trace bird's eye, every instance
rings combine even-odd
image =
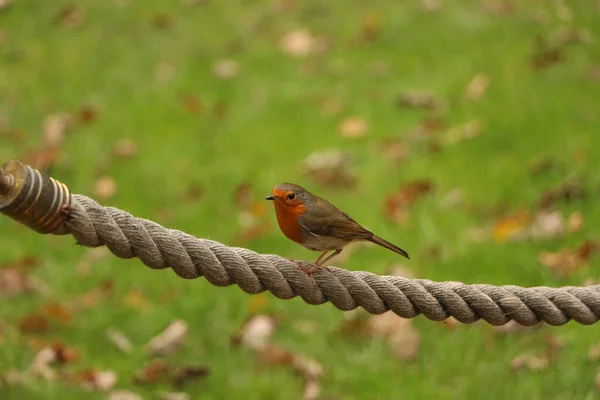
[[[289,193],[291,194],[288,194],[287,198],[290,200],[294,200],[295,198],[295,194],[293,193]]]

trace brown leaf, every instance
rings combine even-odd
[[[529,225],[531,217],[529,211],[521,210],[508,215],[502,218],[495,223],[492,229],[492,235],[496,242],[505,242],[505,241],[518,239],[523,237],[526,229]]]
[[[216,77],[226,80],[234,78],[239,72],[239,64],[234,60],[227,59],[223,59],[217,61],[213,66],[213,72]]]
[[[55,321],[59,322],[63,324],[69,324],[72,319],[72,313],[70,309],[56,302],[50,302],[43,305],[43,313],[46,318],[51,321]]]
[[[588,354],[588,360],[594,362],[599,361],[600,359],[600,341],[593,346],[589,349]]]
[[[428,12],[432,12],[437,11],[441,9],[443,5],[443,0],[421,0],[421,7],[424,11]]]
[[[512,320],[507,323],[503,325],[499,326],[494,326],[493,329],[496,334],[513,334],[523,332],[531,332],[539,329],[544,326],[543,321],[537,324],[532,326],[525,326],[520,324],[513,320]]]
[[[47,320],[44,316],[37,314],[30,314],[21,320],[19,324],[19,331],[24,334],[39,334],[44,333],[48,330],[49,324]]]
[[[188,324],[182,320],[175,320],[170,323],[160,334],[151,339],[147,345],[147,350],[150,355],[156,355],[160,354],[164,355],[173,353],[176,350],[183,345],[187,338]]]
[[[260,349],[266,345],[276,326],[276,321],[273,316],[263,315],[259,314],[251,317],[245,322],[235,336],[232,337],[232,344],[236,346],[243,345],[253,349]]]
[[[184,105],[187,111],[192,115],[199,115],[201,114],[203,110],[203,106],[201,101],[198,97],[191,95],[187,95],[183,100]]]
[[[539,371],[544,370],[548,368],[550,364],[550,360],[546,354],[542,353],[538,354],[521,354],[516,356],[511,362],[510,368],[514,372],[525,369],[532,371]]]
[[[95,121],[98,117],[98,110],[92,106],[88,105],[86,105],[79,110],[77,114],[77,118],[79,123],[83,125],[91,123]]]
[[[580,211],[575,211],[569,215],[567,222],[567,231],[571,233],[574,233],[580,231],[582,227],[584,222],[583,215]]]
[[[77,296],[69,302],[69,308],[72,312],[76,312],[84,310],[89,309],[95,308],[99,303],[101,301],[105,299],[112,293],[113,289],[113,281],[109,279],[103,281],[98,285],[94,287],[88,291],[82,294]]]
[[[465,90],[465,97],[470,100],[476,100],[482,97],[482,96],[486,91],[489,85],[489,76],[485,74],[482,73],[478,74],[470,81]]]
[[[107,200],[111,198],[116,194],[117,190],[117,183],[112,177],[108,176],[103,176],[98,179],[95,184],[94,191],[96,197],[101,200]]]
[[[451,128],[445,133],[445,137],[446,143],[452,145],[460,142],[464,140],[471,139],[479,135],[483,129],[484,125],[480,119],[475,119],[468,122]]]
[[[559,237],[563,235],[565,231],[565,221],[560,211],[555,210],[553,211],[543,210],[535,214],[535,218],[531,227],[531,232],[533,239],[549,239]]]
[[[408,208],[415,204],[419,200],[426,195],[434,191],[435,186],[431,180],[425,179],[420,179],[409,182],[397,192],[386,196],[384,205],[385,215],[399,223],[405,223],[408,217],[407,214]]]
[[[381,19],[379,15],[374,13],[367,13],[363,18],[361,32],[362,39],[369,42],[377,40],[379,38],[381,27]]]
[[[118,375],[115,371],[107,370],[85,369],[79,376],[83,388],[90,391],[95,391],[104,392],[112,390],[115,386],[118,380]]]
[[[560,201],[570,202],[576,200],[583,199],[588,195],[579,182],[574,181],[570,181],[564,183],[557,187],[546,191],[541,197],[539,201],[539,208],[548,208]]]
[[[56,362],[56,354],[55,350],[50,347],[44,347],[37,353],[33,360],[29,370],[33,375],[41,377],[49,381],[56,379],[58,373],[50,365]]]
[[[113,155],[119,158],[126,159],[131,158],[138,154],[138,150],[137,143],[132,139],[119,139],[114,145],[112,151]]]
[[[329,149],[331,150],[319,151],[314,152],[305,159],[303,163],[303,167],[304,173],[318,184],[327,187],[340,187],[351,188],[356,185],[356,178],[350,172],[352,164],[352,160],[348,154],[336,149]]]
[[[371,335],[378,336],[382,336],[386,338],[391,352],[399,361],[410,361],[415,359],[418,353],[420,346],[420,334],[412,325],[412,320],[400,317],[391,311],[378,315],[374,315],[369,321],[367,328]]]
[[[130,353],[133,347],[129,339],[120,331],[114,328],[108,328],[105,333],[107,340],[124,353]]]
[[[30,276],[26,270],[14,268],[2,268],[0,271],[0,298],[10,298],[31,291],[32,286]]]
[[[428,110],[436,110],[440,108],[442,103],[434,94],[424,92],[412,91],[404,93],[399,97],[398,101],[398,105],[401,106],[413,108],[420,108]]]
[[[600,250],[600,242],[584,241],[578,248],[574,249],[563,248],[563,249],[557,252],[550,252],[544,251],[539,254],[538,261],[544,266],[550,269],[557,277],[567,277],[586,263],[592,255]]]
[[[56,342],[49,346],[55,353],[55,362],[59,364],[64,364],[71,363],[77,361],[80,357],[78,352],[74,347],[66,346],[58,342]]]
[[[85,10],[78,5],[67,5],[62,9],[59,17],[61,26],[64,28],[71,29],[76,28],[82,25],[85,20]]]
[[[12,0],[0,0],[0,11],[5,10],[12,4]]]
[[[534,39],[534,48],[531,60],[531,66],[535,69],[539,69],[539,70],[548,68],[564,60],[564,44],[551,44],[544,38],[538,35]]]
[[[338,127],[338,131],[342,137],[352,139],[356,139],[362,137],[367,134],[368,128],[368,124],[366,120],[360,117],[348,117],[341,121]]]
[[[71,116],[65,113],[60,113],[46,117],[43,123],[43,132],[44,148],[49,149],[58,148],[64,140],[65,135],[72,125],[72,120]]]
[[[236,205],[241,208],[247,208],[250,204],[254,198],[254,194],[253,189],[250,183],[246,182],[242,182],[235,187],[234,192],[234,200]]]
[[[297,58],[304,58],[317,50],[318,44],[316,39],[309,31],[300,29],[300,30],[291,31],[282,36],[279,42],[280,50],[284,53]]]
[[[205,367],[201,366],[185,366],[181,367],[175,368],[171,378],[171,383],[175,388],[179,388],[191,381],[195,381],[203,378],[208,375],[209,369]]]
[[[142,396],[139,395],[133,392],[127,390],[117,389],[118,390],[114,390],[110,391],[106,398],[106,400],[143,400]]]

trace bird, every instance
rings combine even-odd
[[[324,264],[328,261],[340,254],[345,246],[353,242],[362,241],[369,241],[399,254],[409,259],[408,253],[399,247],[381,238],[362,226],[347,214],[326,200],[311,193],[299,185],[288,183],[281,183],[273,188],[271,194],[264,199],[273,201],[276,216],[280,230],[289,239],[310,250],[322,252],[314,262],[312,267],[307,268],[297,263],[302,270],[310,275],[319,267],[329,270]],[[325,257],[330,251],[334,251],[329,256]]]

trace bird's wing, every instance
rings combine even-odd
[[[318,198],[318,207],[313,207],[311,211],[300,217],[299,222],[310,234],[320,236],[331,236],[346,239],[368,239],[374,235],[355,221],[346,213],[340,210],[324,199]]]

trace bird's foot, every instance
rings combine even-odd
[[[328,267],[323,265],[315,264],[300,260],[289,260],[295,263],[298,267],[298,269],[310,277],[311,280],[314,284],[316,287],[316,282],[314,278],[314,273],[315,273],[317,269],[321,268],[330,271]]]

